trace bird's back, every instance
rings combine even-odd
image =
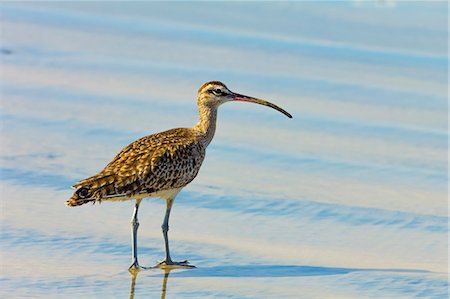
[[[79,205],[89,202],[119,197],[126,198],[139,193],[148,194],[183,187],[195,178],[203,161],[205,154],[205,146],[200,137],[193,129],[185,128],[177,128],[140,138],[123,149],[100,173],[79,182],[73,187],[78,189],[68,201],[66,205],[73,206]]]

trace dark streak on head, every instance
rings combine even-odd
[[[205,83],[199,88],[198,93],[201,93],[207,86],[212,85],[217,85],[222,86],[228,89],[226,86],[226,85],[219,81],[210,81]]]

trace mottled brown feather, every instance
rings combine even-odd
[[[178,128],[140,138],[126,147],[98,174],[83,180],[72,186],[78,189],[66,204],[71,205],[79,205],[91,201],[99,201],[106,196],[110,198],[116,195],[131,195],[142,192],[149,193],[183,187],[195,178],[199,170],[205,155],[205,146],[194,129]],[[80,197],[79,190],[83,188],[88,189],[86,197]]]

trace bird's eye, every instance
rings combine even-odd
[[[89,190],[87,188],[83,187],[82,187],[76,191],[76,192],[80,198],[84,199],[85,198],[89,195]]]
[[[215,95],[222,95],[223,93],[221,89],[214,89],[210,91]]]

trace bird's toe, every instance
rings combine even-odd
[[[196,268],[195,266],[190,264],[187,260],[180,262],[168,261],[166,260],[161,262],[154,267],[164,269],[184,268]]]

